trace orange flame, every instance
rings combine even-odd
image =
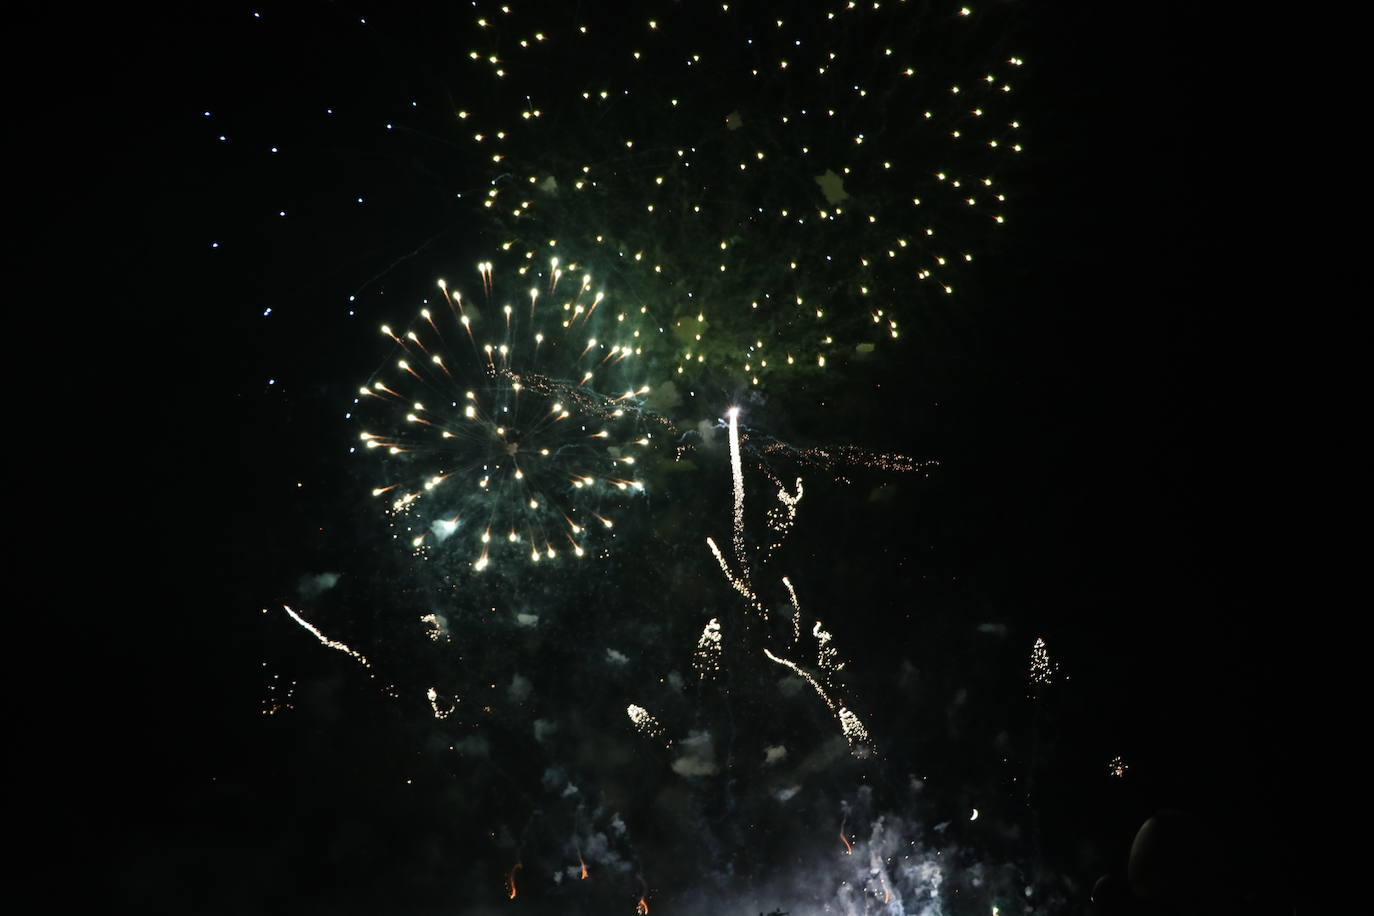
[[[641,897],[636,907],[636,913],[640,916],[646,916],[649,912],[649,907],[645,898]]]
[[[852,855],[852,846],[845,834],[842,827],[839,835],[845,846],[847,855]]]
[[[585,862],[579,852],[579,862],[581,869],[580,879],[584,880],[589,877],[589,872]]]
[[[517,862],[507,877],[508,890],[510,899],[515,899],[517,896],[517,889],[515,879],[516,872],[522,868],[522,863]]]

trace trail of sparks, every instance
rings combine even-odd
[[[744,516],[744,480],[739,446],[738,407],[727,411],[732,473],[734,567],[726,558],[714,539],[707,537],[706,542],[728,582],[749,604],[750,609],[767,622],[768,610],[752,587],[745,547]],[[788,668],[808,683],[831,711],[837,714],[843,733],[851,746],[868,744],[869,736],[862,722],[854,712],[832,698],[821,681],[792,660],[778,655],[764,647],[765,658]],[[781,508],[769,515],[769,522],[780,539],[767,549],[771,553],[794,522],[797,505],[803,494],[801,477],[797,479],[795,491],[790,493],[770,472],[768,477],[778,486],[777,495]],[[817,665],[827,680],[843,668],[836,651],[829,643],[832,637],[817,620],[811,632],[818,642]],[[787,590],[792,609],[793,645],[799,643],[801,628],[801,607],[789,577],[781,580]],[[698,642],[698,659],[706,649],[710,625]]]
[[[792,623],[793,627],[793,639],[794,645],[800,638],[800,631],[801,609],[794,589],[788,577],[784,576],[782,581],[788,592],[793,609]]]
[[[729,423],[729,439],[734,502],[733,511],[733,544],[735,561],[743,576],[747,576],[744,551],[744,485],[739,442],[738,419],[739,408],[733,407],[727,411]]]
[[[709,548],[717,560],[725,576],[735,590],[750,602],[751,607],[757,611],[761,611],[761,607],[756,594],[747,580],[741,575],[736,575],[712,538],[708,536],[706,540]]]
[[[371,668],[370,662],[360,653],[354,650],[345,644],[327,637],[314,626],[303,618],[288,606],[282,605],[286,613],[302,627],[312,634],[323,645],[349,655],[356,659],[364,668]]]
[[[518,893],[515,878],[516,873],[524,866],[518,861],[507,876],[507,880],[509,899],[515,900]]]
[[[836,710],[836,705],[819,682],[813,676],[791,660],[776,655],[765,647],[764,652],[766,657],[775,662],[787,667],[810,684],[820,697],[832,711]]]
[[[846,468],[859,468],[896,473],[923,472],[940,464],[934,459],[918,460],[896,453],[873,452],[854,445],[823,446],[804,448],[796,448],[781,442],[769,442],[760,448],[765,454],[780,455],[795,461],[833,473]]]

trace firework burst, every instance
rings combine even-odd
[[[656,447],[654,417],[642,408],[649,390],[639,366],[645,335],[641,322],[645,313],[611,301],[581,266],[554,258],[540,265],[527,253],[509,273],[488,261],[477,265],[478,295],[470,296],[440,280],[438,302],[424,306],[407,330],[381,327],[397,352],[359,391],[360,436],[369,459],[380,456],[377,485],[372,489],[397,537],[419,556],[452,555],[480,572],[501,559],[540,563],[605,549],[615,536],[614,511],[646,488],[639,472],[642,460]]]
[[[666,305],[680,372],[723,370],[754,385],[772,375],[824,369],[838,359],[859,357],[928,324],[931,310],[960,284],[960,273],[1007,218],[1005,179],[1023,148],[1015,84],[1022,61],[1006,43],[1006,23],[962,9],[907,3],[849,5],[731,4],[645,6],[639,21],[552,8],[477,17],[465,78],[491,87],[457,116],[493,179],[483,204],[508,235],[535,243],[554,227],[576,227],[672,292]]]

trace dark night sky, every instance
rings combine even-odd
[[[379,356],[371,327],[338,321],[341,303],[389,264],[440,236],[414,267],[424,281],[463,236],[437,196],[458,171],[443,144],[378,145],[375,113],[415,98],[437,105],[445,67],[407,56],[406,48],[435,48],[460,12],[395,14],[315,2],[290,11],[217,6],[17,29],[62,57],[22,103],[30,158],[16,177],[20,197],[43,211],[33,243],[52,287],[14,311],[37,319],[62,393],[78,405],[71,467],[91,494],[71,508],[96,515],[96,532],[61,530],[72,578],[51,590],[79,596],[80,653],[94,677],[55,694],[79,719],[64,739],[98,774],[80,797],[59,794],[52,826],[75,852],[97,846],[114,899],[146,912],[496,912],[512,855],[501,836],[535,820],[542,764],[518,759],[479,779],[439,749],[446,740],[423,706],[387,698],[352,665],[279,617],[302,575],[337,568],[379,580],[403,566],[343,521],[352,474],[337,467],[346,397]],[[1122,865],[1137,825],[1161,807],[1187,808],[1212,819],[1252,881],[1282,862],[1313,788],[1297,783],[1290,654],[1301,650],[1265,624],[1287,606],[1293,557],[1280,536],[1291,498],[1278,431],[1293,412],[1284,372],[1269,355],[1280,336],[1256,279],[1236,277],[1243,218],[1225,176],[1243,168],[1223,141],[1242,113],[1226,114],[1225,63],[1241,39],[1175,5],[1120,9],[1077,3],[1019,5],[1032,154],[1016,180],[1016,227],[985,260],[956,350],[937,357],[926,382],[891,374],[788,422],[800,436],[829,425],[874,438],[858,443],[940,459],[940,470],[871,522],[817,484],[810,510],[847,544],[870,538],[884,549],[855,551],[803,573],[802,592],[830,600],[841,576],[881,610],[857,617],[843,651],[878,671],[915,658],[922,686],[903,703],[878,703],[879,677],[856,689],[902,763],[840,773],[819,794],[848,799],[858,782],[901,781],[907,768],[959,787],[911,822],[990,802],[977,726],[943,729],[957,688],[970,690],[973,721],[1002,722],[1018,760],[1035,730],[1043,743],[1036,819],[1045,867],[1062,875],[1062,912],[1083,912],[1093,879]],[[670,784],[651,774],[597,769],[605,799],[619,799],[635,838],[628,851],[658,913],[682,913],[692,876],[675,873],[663,799],[634,793]],[[478,668],[586,672],[573,651],[550,637],[533,660],[519,641],[496,644]],[[1037,725],[1027,726],[1025,666],[1034,637],[1044,635],[1063,673]],[[578,904],[553,895],[517,901],[538,912],[632,911],[639,886],[632,874],[612,896]],[[384,610],[355,625],[360,649],[419,672],[441,661],[407,656],[413,643],[376,639]],[[264,662],[300,683],[297,709],[269,719],[260,715]],[[234,147],[280,136],[321,154],[277,163]],[[275,202],[316,215],[303,229],[272,224]],[[94,358],[75,364],[60,341],[76,326]],[[1007,627],[996,647],[968,635],[986,620]],[[326,97],[344,112],[334,122],[301,113]],[[340,204],[356,186],[377,204],[362,215]],[[741,876],[794,866],[732,859]],[[711,499],[725,507],[727,480],[716,466]],[[1124,780],[1105,776],[1116,753],[1132,767]],[[614,712],[618,686],[587,689]],[[350,25],[359,13],[378,17],[364,38]],[[1006,858],[1029,862],[1027,832]],[[557,846],[528,826],[530,849]],[[1002,821],[1031,818],[1007,801]],[[833,845],[837,823],[815,827]],[[409,702],[416,687],[391,675]]]

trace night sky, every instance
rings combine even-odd
[[[1180,858],[1199,865],[1192,910],[1120,900],[1117,912],[1291,912],[1300,873],[1291,844],[1313,788],[1295,781],[1290,643],[1265,622],[1289,604],[1281,537],[1285,373],[1268,354],[1277,335],[1226,257],[1234,239],[1221,65],[1237,37],[1178,8],[1031,3],[845,11],[831,28],[812,4],[646,4],[624,14],[576,4],[384,6],[311,3],[137,12],[15,28],[61,58],[20,104],[30,143],[16,190],[43,213],[31,243],[50,284],[24,304],[66,405],[72,453],[53,470],[84,482],[54,540],[70,573],[51,586],[88,680],[57,679],[65,760],[98,772],[76,796],[54,784],[51,827],[72,858],[96,855],[101,898],[147,913],[657,913],[1084,913],[1101,875],[1122,887],[1136,829],[1165,808],[1196,818]],[[444,306],[439,276],[483,307],[477,264],[514,242],[493,276],[553,235],[614,305],[646,303],[644,349],[622,373],[655,386],[625,421],[656,432],[635,472],[643,494],[595,493],[615,533],[587,534],[588,557],[507,557],[476,574],[467,529],[415,556],[397,524],[370,493],[411,461],[358,454],[360,422],[401,423],[406,409],[355,404],[360,385],[401,376],[380,324],[409,329],[421,304]],[[733,555],[727,410],[740,408],[748,555],[766,624],[724,576],[705,539]],[[793,528],[769,554],[770,479],[806,481]],[[784,645],[868,731],[851,743],[818,690],[762,654]],[[944,87],[994,68],[1015,87],[975,116]],[[997,182],[972,208],[929,173],[944,164]],[[693,656],[708,620],[723,624],[719,673],[701,678]],[[829,679],[809,630],[820,620],[845,666]],[[473,140],[523,109],[540,113],[508,138]],[[821,48],[834,48],[832,82],[797,72]],[[543,370],[566,399],[577,387],[553,349]],[[902,86],[879,49],[887,41],[918,73]],[[752,55],[771,64],[790,45],[794,66],[754,76]],[[792,610],[782,576],[797,592],[801,637],[780,624]],[[369,663],[322,644],[285,606]],[[635,729],[630,703],[652,712],[663,732]],[[507,510],[470,487],[463,511]],[[582,85],[631,92],[574,105]],[[607,388],[572,409],[604,419]],[[817,178],[850,163],[842,194]],[[1048,676],[1031,668],[1037,639],[1049,653]],[[707,312],[701,341],[680,329]]]

